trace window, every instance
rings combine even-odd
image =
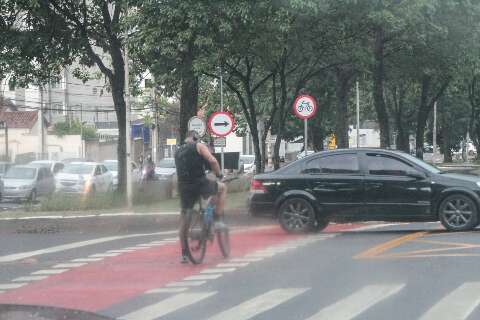
[[[95,168],[95,172],[94,175],[100,175],[102,174],[102,170],[101,170],[100,166],[98,166]]]
[[[102,174],[103,174],[107,172],[109,170],[103,165],[101,166]]]
[[[39,180],[43,180],[45,177],[44,171],[43,168],[39,168],[38,175],[37,179]]]
[[[358,158],[356,154],[339,154],[337,155],[327,156],[313,159],[307,163],[303,173],[318,174],[354,174],[359,172],[359,167]]]
[[[57,173],[63,169],[64,165],[61,163],[56,163],[54,166],[54,173]]]
[[[406,176],[407,172],[412,170],[412,167],[406,163],[394,158],[385,155],[375,154],[367,154],[367,162],[368,170],[369,174],[374,175],[383,175]]]

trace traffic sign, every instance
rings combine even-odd
[[[310,118],[314,116],[317,110],[317,105],[315,100],[312,96],[306,95],[299,95],[301,96],[297,96],[294,102],[293,107],[294,114],[299,118],[303,120],[309,119]]]
[[[211,133],[216,136],[222,137],[226,136],[232,132],[234,128],[235,122],[233,117],[231,113],[227,112],[215,112],[208,118],[208,127]]]
[[[196,131],[200,137],[203,137],[205,135],[206,131],[206,125],[204,121],[204,120],[199,117],[195,116],[194,116],[190,118],[188,122],[188,130],[191,131]]]
[[[217,147],[226,147],[226,137],[219,137],[214,139],[214,146]]]
[[[167,145],[172,146],[177,144],[176,141],[176,139],[174,138],[171,138],[167,139]]]

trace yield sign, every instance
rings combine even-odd
[[[215,112],[209,117],[208,121],[208,125],[210,132],[214,135],[221,137],[226,136],[231,133],[233,129],[235,124],[234,119],[231,113],[227,112]]]

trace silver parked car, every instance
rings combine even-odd
[[[55,175],[59,172],[64,168],[64,164],[62,162],[51,160],[37,160],[29,163],[28,165],[34,167],[38,167],[38,168],[42,167],[47,168]]]
[[[66,164],[63,170],[57,174],[55,178],[56,182],[56,188],[57,192],[83,194],[91,194],[97,192],[108,192],[113,190],[113,177],[104,164],[92,162],[71,162],[73,163]]]
[[[112,174],[113,178],[113,186],[115,190],[118,186],[118,160],[104,160],[103,163]],[[141,178],[141,172],[137,165],[136,166],[135,162],[131,162],[132,178],[132,180],[134,184],[138,184],[140,182]]]
[[[4,184],[4,190],[3,197],[9,199],[15,199],[35,201],[38,195],[47,195],[53,193],[55,190],[55,184],[53,175],[48,168],[39,168],[28,166],[12,166],[6,173],[3,178]]]

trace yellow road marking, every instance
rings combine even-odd
[[[429,232],[423,231],[417,232],[400,237],[386,242],[371,248],[354,256],[354,259],[374,258],[386,251],[397,247],[402,244],[425,236]]]

